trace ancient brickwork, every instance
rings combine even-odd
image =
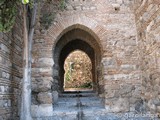
[[[4,33],[0,33],[0,120],[9,120],[14,119],[14,120],[18,119],[19,114],[18,116],[20,105],[20,85],[22,77],[22,58],[23,48],[23,44],[22,25],[23,27],[21,14],[19,11],[16,21],[17,21],[12,30],[10,31],[12,32]]]
[[[160,9],[159,0],[67,0],[65,4],[55,0],[53,1],[47,4],[42,2],[40,11],[41,15],[38,15],[34,35],[32,57],[33,55],[32,66],[32,108],[31,113],[35,120],[48,117],[52,117],[54,114],[53,104],[57,103],[59,94],[63,93],[64,67],[64,62],[67,55],[77,49],[81,50],[87,54],[91,60],[92,64],[93,91],[98,94],[101,99],[103,97],[105,110],[103,115],[110,113],[112,117],[117,113],[148,113],[146,112],[160,113],[160,43],[159,45],[160,39]],[[11,32],[7,33],[0,33],[0,120],[13,119],[19,119],[18,117],[20,105],[20,93],[22,74],[22,59],[23,47],[22,24],[21,11],[16,20],[17,21]]]
[[[141,99],[140,97],[141,93],[141,73],[139,65],[138,52],[136,38],[137,36],[134,12],[132,8],[133,4],[133,0],[68,0],[65,6],[65,10],[60,10],[55,3],[51,3],[48,6],[42,7],[43,14],[44,14],[50,10],[56,12],[54,16],[54,21],[52,21],[48,29],[44,29],[42,22],[38,22],[34,40],[33,49],[33,89],[34,95],[32,96],[37,96],[37,94],[48,93],[51,95],[53,89],[51,83],[58,82],[58,76],[52,79],[52,75],[57,73],[59,69],[57,68],[52,69],[53,66],[56,66],[53,61],[57,58],[53,56],[54,49],[56,46],[56,44],[63,35],[74,29],[79,29],[85,31],[96,39],[100,48],[102,53],[98,55],[100,55],[101,60],[99,65],[95,68],[97,72],[98,85],[102,87],[97,88],[102,90],[102,94],[99,96],[104,97],[106,109],[109,112],[124,112],[135,111],[136,107],[140,103]],[[51,104],[49,100],[46,99],[46,103],[35,102],[37,97],[33,97],[34,104]],[[72,38],[76,33],[75,32],[69,36],[71,37],[65,36],[67,42],[67,40]],[[85,36],[79,38],[83,38],[86,39]],[[66,44],[65,42],[62,44]]]
[[[136,21],[138,37],[138,42],[140,61],[142,73],[142,81],[143,79],[142,86],[143,84],[142,91],[142,98],[144,102],[144,106],[146,107],[146,110],[148,110],[152,112],[160,113],[160,4],[158,1],[154,0],[144,0],[140,2],[137,1],[135,8]]]

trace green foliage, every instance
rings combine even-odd
[[[24,4],[28,4],[29,2],[29,0],[22,0],[23,5]]]
[[[16,17],[17,13],[17,9],[16,5],[22,3],[22,1],[20,0],[0,0],[0,32],[7,32],[11,30],[15,22]],[[47,29],[50,25],[54,19],[55,17],[55,13],[47,13],[42,16],[40,21],[45,28]],[[34,2],[34,0],[23,0],[23,3],[26,4],[28,3],[29,7],[32,8],[33,8]],[[65,9],[66,5],[65,2],[66,4],[65,0],[60,0],[60,5],[59,5],[62,10]],[[46,0],[47,2],[51,2],[53,0]]]
[[[70,71],[66,71],[68,72],[65,74],[65,79],[66,81],[70,81],[71,79]]]
[[[69,65],[68,69],[69,68],[66,73],[65,76],[65,80],[67,81],[71,81],[72,79],[72,72],[74,68],[74,63],[68,63],[68,67]]]
[[[16,4],[20,1],[18,0],[0,0],[0,31],[3,32],[8,32],[13,26],[15,22],[16,14],[17,13]]]
[[[15,22],[16,17],[17,13],[17,5],[18,5],[23,2],[20,0],[0,0],[0,32],[9,32],[12,28]],[[27,4],[31,7],[29,8],[32,8],[34,3],[33,1],[35,0],[29,0],[31,1],[25,0],[23,1],[25,5],[26,4],[29,2],[29,4]]]

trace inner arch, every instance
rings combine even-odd
[[[80,40],[76,39],[78,40],[74,40],[70,42],[65,46],[64,47],[61,52],[60,55],[59,59],[60,73],[60,81],[59,83],[60,87],[62,90],[63,92],[64,80],[64,73],[65,75],[64,64],[65,60],[70,53],[78,49],[85,52],[89,57],[93,66],[93,69],[91,70],[93,75],[93,79],[92,79],[94,84],[96,84],[95,77],[95,53],[93,48],[88,44],[84,41]],[[96,88],[97,87],[93,88],[96,89]]]

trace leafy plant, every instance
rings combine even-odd
[[[28,4],[29,7],[32,8],[34,3],[34,0],[0,0],[0,32],[7,32],[11,30],[15,22],[17,13],[17,5],[21,3],[26,4]],[[45,14],[41,17],[41,19],[42,25],[46,28],[48,28],[54,19],[55,15],[55,13],[47,13]],[[66,1],[64,0],[60,0],[60,1],[59,5],[62,10],[64,10],[66,6]],[[46,0],[46,3],[51,3],[52,0]]]
[[[25,4],[29,3],[29,0],[22,0],[22,3]]]
[[[19,0],[0,0],[0,31],[3,32],[8,32],[13,26],[15,22],[17,12],[16,5],[18,4]]]
[[[66,81],[70,81],[71,79],[70,72],[68,70],[67,73],[65,75],[65,79]]]
[[[23,1],[19,0],[0,0],[0,32],[7,32],[11,30],[15,22],[17,13],[17,5],[21,4],[19,3],[28,4],[31,9],[34,3],[33,0],[21,0]]]

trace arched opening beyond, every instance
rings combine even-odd
[[[53,77],[54,81],[52,89],[57,91],[59,92],[63,92],[64,90],[64,79],[65,75],[64,64],[66,59],[69,54],[76,50],[80,50],[87,54],[91,61],[92,66],[91,73],[92,71],[93,90],[97,92],[99,92],[99,74],[98,76],[99,71],[97,71],[97,68],[99,68],[101,59],[101,53],[100,46],[96,39],[88,32],[79,28],[75,28],[67,32],[62,35],[54,46],[53,53],[54,64],[53,69]]]
[[[69,54],[65,60],[64,67],[65,72],[64,77],[64,85],[63,87],[64,91],[77,91],[77,90],[81,91],[85,91],[92,90],[93,85],[92,72],[92,63],[88,55],[84,52],[80,50],[75,50]]]

